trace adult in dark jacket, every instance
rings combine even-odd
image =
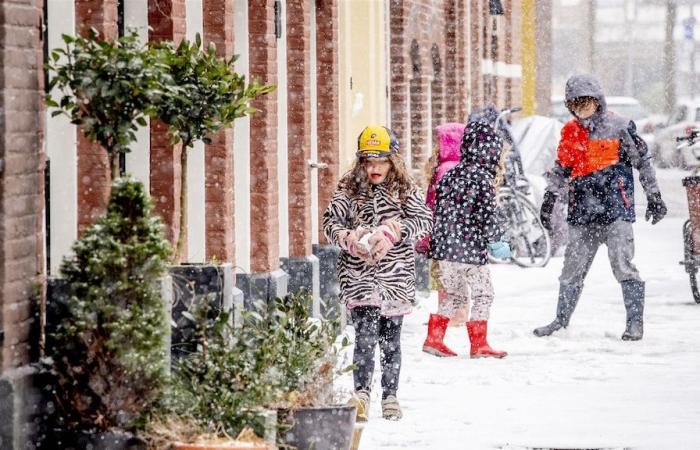
[[[551,214],[557,196],[568,190],[568,210],[569,238],[561,275],[556,317],[551,324],[533,330],[536,336],[545,336],[567,326],[581,294],[583,283],[599,246],[605,243],[614,275],[621,285],[626,314],[626,326],[622,340],[640,340],[643,336],[643,319],[645,287],[633,262],[634,246],[632,224],[635,220],[633,167],[638,170],[640,182],[648,200],[646,219],[656,224],[666,213],[646,144],[636,135],[633,122],[607,111],[605,97],[597,80],[589,75],[576,75],[567,80],[565,93],[566,105],[575,118],[563,126],[555,167],[548,174],[548,183],[541,211],[541,219],[546,228],[551,228]]]
[[[439,314],[450,318],[454,311],[469,306],[470,292],[473,303],[467,327],[471,345],[470,357],[504,357],[507,353],[493,350],[486,340],[489,313],[494,294],[489,271],[486,265],[488,251],[500,258],[510,257],[510,250],[507,243],[499,241],[503,233],[497,220],[494,182],[501,158],[502,142],[491,126],[484,122],[469,122],[460,145],[461,157],[459,164],[445,174],[437,184],[433,231],[431,235],[429,257],[438,263],[439,280],[447,293],[447,299],[440,305]],[[441,336],[431,336],[442,341],[445,327],[441,327]]]

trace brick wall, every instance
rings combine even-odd
[[[250,161],[251,173],[251,269],[254,273],[275,271],[279,266],[278,182],[277,173],[277,107],[276,94],[263,96],[251,105],[260,111],[251,117],[250,135],[251,149]],[[274,12],[274,0],[261,0],[257,2],[249,2],[248,10],[249,16],[249,73],[251,79],[257,79],[263,84],[277,84],[277,41],[275,35]]]
[[[339,137],[338,48],[338,0],[316,0],[316,15],[317,99],[317,120],[318,160],[327,164],[327,168],[319,171],[318,179],[319,193],[319,243],[326,243],[322,227],[322,216],[333,195],[339,179]]]
[[[93,143],[78,132],[77,145],[77,155],[78,169],[77,173],[78,199],[78,227],[79,231],[92,224],[97,217],[104,213],[109,197],[111,179],[109,158],[105,150],[97,144]],[[117,0],[75,0],[76,33],[83,36],[87,36],[91,28],[96,29],[102,39],[112,40],[117,37]]]
[[[43,144],[44,110],[41,100],[43,92],[42,45],[40,31],[42,0],[16,0],[0,2],[0,103],[0,158],[2,162],[0,169],[0,328],[5,334],[0,340],[0,372],[27,363],[30,358],[30,349],[38,342],[30,337],[35,324],[32,314],[37,302],[32,298],[35,282],[43,283],[43,172],[44,158],[41,149]]]
[[[206,255],[207,259],[215,258],[220,261],[233,262],[235,258],[234,232],[233,135],[233,129],[226,129],[221,131],[212,137],[212,143],[205,148],[205,169],[206,173],[205,184],[206,218]],[[218,55],[228,58],[232,58],[234,51],[233,20],[234,21],[233,0],[204,0],[203,4],[204,16],[204,41],[206,46],[209,41],[215,43]]]
[[[288,184],[289,206],[288,214],[289,220],[289,256],[299,257],[311,254],[311,178],[308,164],[311,154],[311,101],[310,96],[311,70],[311,41],[310,30],[311,24],[312,4],[311,0],[287,0],[287,56],[288,110],[287,114],[288,148]]]
[[[152,120],[150,126],[150,194],[154,201],[155,211],[164,220],[166,236],[175,248],[178,239],[179,227],[181,181],[181,144],[172,145],[167,134],[167,127],[161,122],[157,120]],[[148,0],[148,22],[150,27],[149,36],[149,41],[172,40],[178,42],[184,38],[186,29],[185,14],[185,0]]]

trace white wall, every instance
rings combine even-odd
[[[188,256],[188,262],[204,262],[206,258],[205,237],[205,169],[204,146],[203,142],[198,142],[188,150]],[[186,39],[194,41],[196,33],[203,35],[203,19],[202,0],[186,0]]]
[[[251,187],[250,168],[250,118],[246,116],[235,120],[234,125],[234,178],[235,208],[234,212],[235,226],[236,264],[238,272],[250,273],[250,241],[251,237],[250,220],[250,191]],[[236,71],[245,75],[247,80],[249,79],[248,26],[248,0],[235,0],[234,7],[234,51],[239,57],[235,64]]]
[[[77,237],[77,151],[77,133],[76,126],[70,124],[68,119],[62,116],[51,118],[52,110],[48,109],[46,119],[45,151],[50,161],[50,186],[48,186],[50,198],[50,208],[48,212],[50,219],[50,275],[57,275],[62,258],[70,254],[70,248]],[[65,47],[60,34],[75,35],[75,8],[72,0],[59,1],[49,1],[47,18],[48,28],[48,44],[49,50],[59,47]]]
[[[287,119],[287,46],[286,42],[287,36],[286,30],[287,26],[286,15],[286,0],[281,0],[281,21],[282,37],[278,41],[277,53],[278,75],[277,93],[278,97],[278,161],[279,203],[278,207],[279,223],[279,254],[281,258],[289,256],[288,200],[288,152]]]
[[[150,191],[150,130],[148,125],[144,127],[140,127],[136,133],[137,141],[130,146],[131,152],[126,155],[126,171],[144,184],[147,193]],[[148,41],[148,0],[124,0],[124,12],[125,34],[133,30],[138,33],[140,42],[145,43]]]

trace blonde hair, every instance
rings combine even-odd
[[[438,143],[434,141],[431,156],[427,160],[424,166],[423,172],[422,183],[424,188],[428,188],[431,184],[435,175],[435,172],[440,164],[440,160],[439,156],[440,152],[440,148]]]
[[[411,191],[417,188],[417,184],[408,173],[403,159],[399,154],[395,153],[387,157],[391,163],[391,167],[385,181],[388,190],[392,195],[397,195],[403,204]],[[367,200],[371,182],[370,184],[365,167],[364,158],[357,158],[352,168],[343,175],[339,183],[339,188],[343,190],[351,199],[363,201]]]

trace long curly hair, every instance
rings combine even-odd
[[[387,190],[393,195],[397,195],[403,204],[411,191],[417,188],[417,184],[409,174],[404,161],[400,155],[396,153],[389,156],[388,158],[391,163],[391,167],[385,180],[387,186]],[[339,187],[353,200],[358,200],[362,202],[369,198],[368,194],[371,186],[365,167],[365,158],[357,158],[352,168],[342,176],[339,183]]]

